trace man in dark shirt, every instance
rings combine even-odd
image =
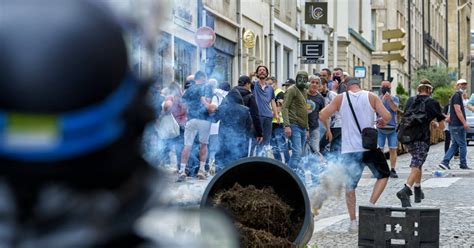
[[[411,164],[410,163],[411,170],[403,189],[397,192],[397,196],[401,201],[402,207],[411,207],[410,196],[413,194],[411,189],[414,185],[415,198],[415,202],[420,202],[424,197],[421,187],[422,167],[427,157],[430,145],[430,125],[441,130],[444,130],[444,121],[445,117],[442,113],[440,103],[430,97],[433,88],[427,79],[421,80],[420,84],[417,88],[419,95],[409,98],[406,105],[405,112],[411,108],[413,104],[420,104],[421,100],[425,102],[425,109],[427,117],[425,122],[421,124],[423,128],[422,130],[423,134],[421,140],[415,141],[412,144],[408,145],[408,150],[412,157]]]
[[[319,129],[319,113],[325,106],[325,100],[323,96],[319,93],[320,83],[320,77],[313,75],[309,76],[310,85],[308,91],[308,106],[312,108],[308,108],[308,117],[309,133],[310,135],[309,140],[309,144],[313,153],[319,153],[320,132]],[[328,122],[324,122],[326,130],[328,130],[329,126]],[[333,138],[331,137],[328,139],[330,140]]]
[[[200,163],[199,170],[197,174],[198,178],[203,179],[206,177],[204,167],[206,162],[208,151],[207,146],[209,139],[209,135],[211,122],[208,120],[210,119],[209,112],[215,111],[215,106],[212,106],[211,101],[213,94],[212,87],[206,83],[206,76],[204,72],[198,71],[194,75],[195,84],[191,85],[185,92],[182,99],[188,110],[188,122],[186,123],[184,137],[184,144],[179,171],[178,181],[184,181],[187,175],[185,171],[189,157],[191,148],[195,139],[196,135],[199,135],[199,144],[200,142],[199,157]]]
[[[466,120],[466,116],[464,107],[462,94],[466,92],[467,86],[467,81],[463,79],[457,80],[456,87],[457,91],[453,95],[450,100],[449,123],[449,130],[452,142],[450,147],[446,153],[442,161],[439,165],[440,168],[445,169],[450,169],[449,163],[452,158],[455,154],[458,149],[460,153],[460,169],[470,169],[467,165],[466,155],[467,153],[466,132],[469,128],[469,125]]]
[[[254,96],[251,91],[252,83],[250,77],[243,75],[238,78],[238,85],[232,90],[237,90],[240,94],[243,100],[244,106],[248,107],[249,109],[252,120],[252,130],[253,137],[257,143],[261,143],[263,139],[263,133],[262,128],[259,117],[259,112],[257,104]]]
[[[445,145],[444,147],[445,155],[449,149],[451,142],[451,136],[449,130],[449,124],[446,120],[447,119],[448,119],[450,110],[450,101],[448,104],[444,106],[443,110],[443,114],[445,114],[447,118],[446,117],[445,122],[445,127],[444,131],[445,137]],[[454,155],[455,159],[457,158],[455,157],[459,158],[459,148]],[[452,97],[451,95],[450,98]]]

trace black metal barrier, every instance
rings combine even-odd
[[[358,243],[359,247],[405,247],[409,248],[416,247],[439,247],[439,235],[440,231],[439,227],[440,219],[440,209],[424,208],[369,207],[367,206],[359,206],[359,232]]]

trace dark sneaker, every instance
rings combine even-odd
[[[421,187],[414,187],[414,202],[416,203],[420,203],[423,198],[424,200],[424,194],[422,190],[421,191]]]
[[[399,199],[401,200],[402,207],[411,207],[410,198],[410,197],[412,194],[412,192],[410,188],[405,185],[403,189],[402,189],[396,194]]]
[[[441,163],[438,165],[441,169],[446,170],[450,170],[451,169],[449,165],[445,165]]]
[[[184,182],[186,179],[186,175],[187,177],[186,173],[180,173],[178,177],[177,182]]]
[[[398,176],[395,170],[396,169],[391,169],[390,174],[390,178],[398,178]]]
[[[460,169],[469,170],[471,170],[471,168],[466,165],[462,166],[460,166]]]

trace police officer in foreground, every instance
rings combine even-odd
[[[135,229],[136,222],[151,205],[159,180],[159,174],[142,159],[140,149],[141,136],[146,123],[155,118],[152,109],[147,105],[145,96],[149,83],[133,74],[129,68],[124,29],[106,7],[95,1],[63,0],[34,1],[30,0],[6,0],[1,2],[0,47],[0,150],[0,247],[149,247],[152,243]]]

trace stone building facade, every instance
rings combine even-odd
[[[470,32],[471,4],[469,0],[412,0],[402,1],[380,0],[340,0],[328,1],[327,25],[305,25],[305,2],[322,2],[315,0],[201,0],[193,1],[175,0],[166,25],[162,25],[162,34],[156,57],[157,66],[154,70],[156,82],[164,86],[173,81],[183,84],[185,77],[199,69],[206,71],[209,76],[236,85],[238,76],[244,74],[249,75],[258,65],[263,64],[269,67],[270,73],[278,78],[280,83],[295,76],[297,70],[303,69],[311,73],[319,72],[323,68],[340,67],[353,76],[355,66],[363,66],[366,71],[366,77],[362,79],[363,88],[377,91],[381,80],[387,77],[387,62],[383,62],[382,39],[382,31],[389,29],[405,29],[406,35],[402,40],[406,46],[401,52],[404,56],[404,60],[391,62],[391,75],[395,87],[401,83],[407,90],[410,85],[411,76],[420,66],[444,65],[450,67],[454,78],[461,76],[471,81]],[[323,40],[325,44],[324,59],[323,64],[301,64],[301,40]],[[212,47],[203,50],[197,45],[194,36],[197,29],[202,26],[209,26],[215,31],[216,41]],[[244,38],[253,38],[254,46],[248,48],[243,45]],[[334,37],[336,33],[337,53],[335,57]],[[252,32],[253,36],[243,37],[247,30]]]

